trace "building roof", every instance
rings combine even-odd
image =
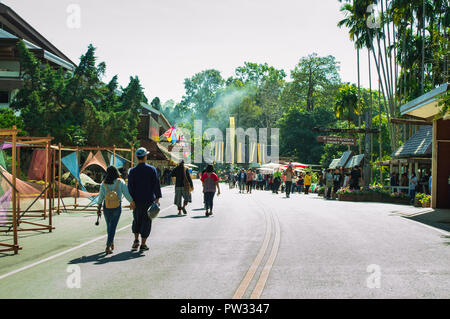
[[[0,28],[0,39],[14,39],[18,40],[19,38],[4,30]]]
[[[329,169],[334,169],[338,167],[338,162],[339,164],[340,159],[333,159],[329,166]]]
[[[166,130],[170,128],[171,126],[170,124],[162,112],[147,104],[143,102],[141,102],[141,105],[143,109],[143,114],[153,113],[154,114],[158,117],[158,121],[161,126]]]
[[[352,151],[347,151],[343,153],[341,157],[337,163],[337,167],[345,167],[345,166],[351,157],[353,153]]]
[[[362,161],[364,158],[364,154],[360,154],[352,157],[345,167],[346,168],[352,168],[356,166],[360,166]]]
[[[403,145],[390,155],[394,158],[420,157],[431,157],[432,151],[432,126],[421,126],[414,136],[413,136]]]
[[[400,107],[400,111],[401,115],[407,115],[414,116],[419,118],[430,119],[437,115],[440,111],[440,108],[438,106],[439,100],[442,95],[450,89],[450,85],[447,83],[445,83],[425,94],[405,104]]]
[[[70,59],[59,50],[43,36],[22,18],[13,10],[9,7],[2,3],[0,3],[0,27],[9,33],[21,39],[23,39],[33,43],[48,52],[59,57],[60,58],[73,65],[75,65]]]

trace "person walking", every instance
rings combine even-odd
[[[410,202],[413,203],[414,203],[416,191],[417,185],[418,187],[418,181],[415,172],[412,172],[411,176],[409,180],[409,190]]]
[[[360,188],[359,184],[361,179],[361,173],[359,169],[359,166],[355,166],[352,170],[350,176],[351,176],[350,181],[350,188],[353,190],[359,190]]]
[[[311,185],[311,176],[309,172],[307,172],[304,178],[304,182],[305,192],[306,196],[309,192],[309,189]]]
[[[247,193],[250,193],[251,195],[252,190],[254,175],[251,169],[249,169],[246,176],[246,181]]]
[[[107,228],[107,239],[105,253],[108,254],[112,254],[114,247],[114,239],[118,222],[120,218],[122,210],[121,204],[123,195],[129,202],[131,206],[135,206],[132,198],[124,181],[120,178],[120,174],[117,168],[113,166],[107,167],[106,175],[100,186],[100,190],[98,200],[98,208],[97,212],[98,216],[101,216],[103,206],[103,213]]]
[[[147,251],[149,249],[146,243],[152,228],[152,222],[147,213],[149,208],[155,203],[159,204],[159,201],[162,196],[160,183],[156,168],[146,163],[149,152],[144,148],[139,148],[136,153],[138,163],[135,167],[131,169],[128,178],[128,190],[134,202],[132,206],[133,212],[133,216],[132,231],[135,237],[132,247],[133,252],[139,248],[140,252]],[[139,242],[139,235],[141,238],[141,242]]]
[[[289,198],[290,198],[290,193],[292,189],[292,181],[294,173],[293,170],[292,166],[291,165],[285,170],[284,174],[285,178],[286,190],[286,197]]]
[[[278,169],[274,172],[273,177],[273,193],[274,193],[278,194],[279,188],[281,184],[281,173]]]
[[[301,172],[300,174],[297,181],[297,191],[300,195],[303,191],[304,181],[303,175]]]
[[[337,195],[337,193],[341,186],[342,177],[341,173],[339,169],[336,169],[333,175],[333,199],[335,199]]]
[[[213,214],[212,210],[213,208],[213,201],[215,194],[217,188],[217,194],[219,197],[220,193],[219,180],[218,176],[214,172],[213,165],[208,165],[205,173],[201,176],[201,181],[203,185],[203,190],[206,203],[206,212],[205,214],[207,217]]]
[[[328,169],[325,175],[326,194],[326,199],[330,199],[331,197],[333,181],[333,176],[331,172],[331,169]]]
[[[171,172],[172,177],[175,177],[175,188],[174,203],[178,209],[178,215],[180,216],[182,215],[181,211],[183,211],[184,215],[187,215],[186,207],[188,203],[192,202],[191,193],[194,189],[193,183],[188,170],[184,165],[184,160],[182,160],[177,167],[173,169],[172,174]]]
[[[246,183],[247,175],[243,169],[242,168],[238,175],[239,193],[243,193],[245,188]]]

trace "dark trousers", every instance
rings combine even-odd
[[[133,215],[132,232],[135,234],[140,234],[142,238],[148,238],[150,234],[152,226],[152,221],[148,216],[147,212],[150,207],[152,203],[148,204],[148,203],[143,204],[141,203],[136,203],[136,207],[134,211],[133,210]]]
[[[288,198],[292,189],[292,183],[293,182],[289,181],[284,182],[286,183],[286,195]]]
[[[213,206],[213,201],[215,194],[215,192],[206,192],[204,193],[205,201],[205,206],[207,210],[212,210]]]
[[[311,185],[307,185],[303,186],[305,187],[305,194],[308,194],[310,186]]]
[[[334,182],[333,185],[333,192],[335,195],[336,196],[338,191],[340,188],[340,183],[338,182]]]

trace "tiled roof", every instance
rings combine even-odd
[[[345,167],[345,166],[349,160],[352,154],[352,151],[348,151],[344,152],[341,158],[340,157],[338,164],[337,162],[337,167]]]
[[[421,126],[414,136],[413,136],[403,145],[390,155],[394,158],[420,157],[431,157],[432,151],[432,126]]]
[[[338,167],[339,166],[337,166],[340,160],[341,159],[333,159],[331,163],[330,164],[329,169],[334,169]]]
[[[356,166],[360,166],[362,161],[364,158],[364,154],[360,154],[352,157],[345,167],[346,168],[352,168]]]

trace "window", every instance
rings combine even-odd
[[[9,92],[5,91],[0,91],[0,104],[8,104],[9,102]]]

